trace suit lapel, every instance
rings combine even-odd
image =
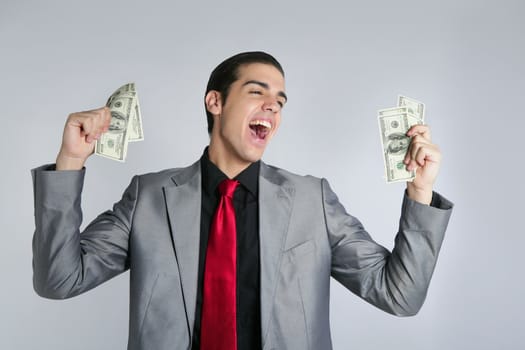
[[[168,186],[164,188],[165,198],[177,264],[179,269],[181,285],[185,307],[188,331],[190,335],[190,340],[193,335],[193,328],[195,317],[199,255],[200,228],[201,212],[201,179],[200,162],[198,161],[191,166],[184,169],[172,178],[174,182],[175,186]]]
[[[164,187],[166,205],[177,264],[179,269],[181,286],[183,294],[187,325],[190,338],[193,337],[193,328],[195,317],[199,255],[201,208],[201,175],[200,162],[198,161],[191,166],[182,170],[172,178],[174,185]],[[260,258],[261,280],[260,292],[261,298],[261,321],[263,345],[268,334],[274,297],[279,275],[279,268],[281,263],[295,191],[293,185],[283,176],[274,169],[261,162],[259,185]]]
[[[261,284],[260,282],[261,306],[261,316],[262,338],[264,345],[268,333],[275,292],[279,276],[279,270],[288,228],[288,224],[292,209],[295,190],[292,184],[274,169],[261,162],[259,189],[260,254]]]

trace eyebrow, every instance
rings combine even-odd
[[[255,84],[260,86],[268,90],[270,89],[269,85],[267,83],[256,80],[248,80],[250,81],[246,81],[242,86],[248,85],[251,84]],[[282,91],[280,91],[276,94],[279,96],[284,98],[286,103],[288,100],[287,95]]]

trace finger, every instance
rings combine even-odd
[[[96,114],[88,114],[81,116],[79,120],[81,124],[82,136],[84,136],[87,143],[92,143],[96,139],[97,135],[101,133],[99,124]]]
[[[412,154],[412,152],[407,152],[407,154],[408,158],[406,159],[404,163],[406,164],[406,169],[409,171],[416,169],[419,165],[415,157],[417,155],[417,151],[415,151],[415,154]]]
[[[412,144],[412,146],[410,150],[411,160],[417,164],[419,166],[424,166],[424,158],[421,158],[422,151],[424,147],[427,147],[428,143],[421,142],[419,141],[413,140],[411,144]]]
[[[419,150],[422,146],[428,144],[426,143],[416,141],[413,137],[410,144],[404,159],[404,162],[407,166],[407,170],[412,170],[417,168],[419,164],[418,163],[416,159]],[[422,138],[421,136],[420,139]]]
[[[415,144],[429,144],[428,140],[427,140],[422,136],[418,134],[417,134],[411,139],[409,147],[405,155],[404,160],[404,164],[408,164],[417,150],[413,149],[418,146]]]
[[[430,150],[426,147],[423,146],[419,148],[414,158],[418,166],[423,167],[424,167],[428,156],[430,155],[429,151]]]
[[[413,169],[417,169],[417,167],[423,167],[429,162],[439,162],[441,158],[441,154],[439,149],[436,145],[428,144],[419,144],[415,147],[416,151],[412,154],[410,163],[407,168]]]
[[[419,159],[419,162],[417,158],[420,153],[419,154],[419,150],[417,150],[415,154],[410,156],[408,160],[405,164],[406,164],[406,169],[409,171],[417,169],[420,166],[425,166],[424,159],[422,163]]]
[[[91,113],[91,117],[93,121],[93,127],[91,131],[94,139],[99,139],[102,133],[104,133],[109,125],[110,115],[108,107],[104,107],[96,110]]]
[[[418,135],[419,135],[426,139],[426,140],[430,142],[431,140],[431,134],[430,129],[428,125],[422,124],[412,126],[409,130],[408,129],[407,136],[412,137]]]
[[[111,120],[111,113],[109,107],[104,107],[103,114],[103,133],[107,132],[109,129],[110,124]]]
[[[93,119],[86,119],[84,124],[83,127],[84,132],[85,136],[85,141],[88,143],[92,143],[95,139],[96,132],[95,129]]]
[[[106,114],[105,109],[100,109],[102,110],[97,111],[95,119],[96,125],[96,133],[100,134],[104,132],[105,124],[107,117],[106,119]]]

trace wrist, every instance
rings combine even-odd
[[[430,205],[431,201],[432,201],[433,191],[431,187],[429,188],[416,188],[411,182],[407,183],[407,194],[409,198],[413,200],[426,205]]]
[[[60,153],[59,153],[56,159],[56,170],[80,170],[84,167],[85,161],[85,159],[77,158],[64,155]]]

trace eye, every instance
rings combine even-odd
[[[263,93],[259,90],[250,90],[249,93],[252,94],[256,94],[260,95]]]

